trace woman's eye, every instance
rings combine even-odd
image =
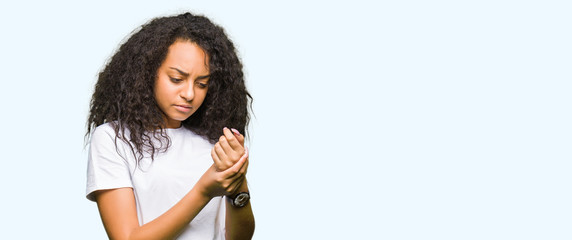
[[[201,88],[207,88],[208,86],[208,84],[204,83],[198,83],[198,86]]]
[[[171,76],[170,80],[175,83],[181,82],[182,80],[183,79],[176,78],[172,78]]]

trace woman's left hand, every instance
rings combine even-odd
[[[223,171],[233,166],[242,156],[246,154],[247,150],[244,144],[244,136],[234,129],[230,129],[225,127],[223,130],[223,134],[213,148],[211,152],[215,167],[217,171]]]

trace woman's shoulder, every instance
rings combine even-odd
[[[123,135],[129,136],[121,131],[116,132],[117,125],[113,122],[109,122],[100,125],[96,127],[89,138],[90,151],[103,152],[117,152],[123,157],[127,156],[125,153],[125,149],[129,145],[128,141],[120,137]]]
[[[114,141],[116,137],[127,136],[129,136],[129,134],[125,132],[129,130],[125,129],[121,132],[118,127],[117,122],[113,121],[115,122],[110,122],[104,123],[96,127],[93,131],[90,137],[91,141],[97,140],[108,139],[114,139]]]
[[[97,126],[94,131],[94,133],[98,131],[105,131],[114,130],[115,127],[117,123],[115,122],[107,122]]]
[[[116,125],[116,123],[114,122],[108,122],[100,125],[95,128],[92,133],[92,138],[97,136],[106,135],[116,135],[115,131]]]

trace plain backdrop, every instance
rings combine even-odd
[[[248,87],[254,98],[254,117],[250,127],[251,162],[249,174],[256,225],[255,239],[572,239],[571,149],[572,57],[572,6],[569,1],[536,0],[424,1],[417,0],[395,1],[91,1],[1,1],[0,6],[0,127],[0,239],[107,239],[95,204],[85,199],[87,149],[84,144],[85,125],[90,97],[98,73],[122,41],[136,28],[154,17],[181,13],[187,11],[206,15],[225,28],[237,47],[244,64]]]

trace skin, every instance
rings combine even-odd
[[[154,220],[143,225],[139,225],[137,216],[135,199],[132,188],[123,188],[97,191],[95,196],[104,226],[110,239],[175,239],[213,197],[222,196],[232,196],[240,192],[248,192],[245,175],[248,167],[248,153],[244,147],[244,136],[225,127],[219,140],[212,149],[213,164],[202,176],[192,189],[176,204],[166,212]],[[202,49],[190,41],[177,41],[169,47],[169,51],[165,60],[158,70],[155,88],[155,96],[159,109],[164,113],[166,128],[177,128],[181,126],[181,122],[191,116],[201,106],[208,90],[208,57]],[[251,239],[254,231],[254,219],[250,203],[242,208],[234,208],[227,200],[226,207],[226,239]]]
[[[240,162],[235,162],[235,158],[241,160],[244,156],[248,157],[248,151],[244,146],[244,136],[240,134],[237,130],[230,130],[224,127],[223,131],[224,135],[219,138],[219,140],[211,152],[213,159],[215,168],[218,171],[228,171]],[[226,220],[225,224],[226,228],[226,239],[251,239],[254,232],[254,228],[255,224],[250,203],[250,201],[243,208],[234,208],[228,200],[226,203]],[[244,192],[250,192],[246,183],[246,178],[241,182],[236,193]],[[248,167],[248,161],[244,163]],[[245,155],[240,155],[243,151]],[[232,197],[233,197],[237,194],[233,194]]]
[[[167,128],[177,128],[181,126],[181,122],[185,120],[189,117],[198,109],[205,99],[208,90],[209,70],[206,64],[208,60],[206,55],[202,49],[195,44],[188,41],[177,41],[170,46],[168,54],[164,62],[158,69],[154,92],[156,101],[165,118]]]

